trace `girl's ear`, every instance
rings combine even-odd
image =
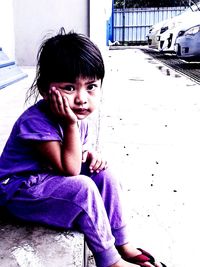
[[[46,95],[42,97],[45,99],[43,100],[48,100],[48,96]]]
[[[41,95],[42,96],[44,100],[48,100],[49,97],[47,93],[46,92],[42,92]]]

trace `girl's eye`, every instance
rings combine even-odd
[[[71,85],[67,85],[59,88],[62,90],[64,90],[70,92],[72,92],[76,89]]]
[[[88,84],[87,90],[92,91],[96,89],[97,87],[97,85],[95,84],[90,84],[89,86]]]

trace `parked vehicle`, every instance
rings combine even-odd
[[[164,52],[175,52],[175,42],[178,35],[180,31],[184,31],[183,32],[194,25],[198,24],[200,21],[200,11],[196,12],[192,12],[186,16],[179,16],[181,17],[177,20],[167,24],[168,25],[163,25],[168,29],[164,31],[163,26],[161,29],[161,33],[158,38],[159,38],[159,41],[158,50]]]
[[[162,26],[166,23],[167,20],[164,20],[155,24],[150,27],[149,32],[147,35],[147,39],[148,47],[154,49],[158,49],[159,45],[159,41],[158,36],[160,34],[160,30]]]
[[[179,15],[174,17],[166,22],[162,27],[158,36],[159,41],[158,50],[164,52],[175,52],[175,41],[179,32],[184,31],[189,28],[196,24],[200,21],[200,2],[198,2]]]
[[[149,47],[152,48],[157,49],[161,51],[173,51],[174,53],[174,43],[176,36],[176,35],[179,31],[178,29],[176,34],[176,32],[174,33],[176,27],[178,27],[183,23],[181,22],[186,22],[188,21],[187,16],[189,16],[200,10],[200,2],[197,3],[192,5],[179,15],[175,16],[172,18],[161,21],[161,22],[157,23],[151,27],[147,36],[147,42]],[[188,28],[188,25],[185,27]]]
[[[178,36],[175,43],[175,49],[177,56],[188,61],[199,61],[200,59],[200,19],[198,24],[184,31],[180,31],[178,34]]]

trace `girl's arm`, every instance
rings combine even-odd
[[[39,142],[37,145],[37,149],[42,157],[49,163],[52,168],[66,175],[74,176],[80,174],[82,159],[82,147],[78,125],[78,121],[76,116],[70,108],[67,99],[61,96],[57,90],[51,90],[49,98],[51,109],[62,125],[63,129],[64,138],[62,143],[58,141],[53,141]]]

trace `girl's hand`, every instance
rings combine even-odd
[[[66,96],[62,96],[59,90],[56,89],[56,87],[52,87],[49,91],[49,100],[52,112],[57,116],[60,118],[63,123],[73,124],[77,123],[78,120],[77,117],[72,110],[69,105],[68,100]]]
[[[86,162],[88,160],[90,161],[89,168],[91,173],[95,172],[99,173],[100,171],[105,170],[108,166],[107,161],[102,159],[102,157],[99,153],[86,150],[82,152],[82,162]]]

